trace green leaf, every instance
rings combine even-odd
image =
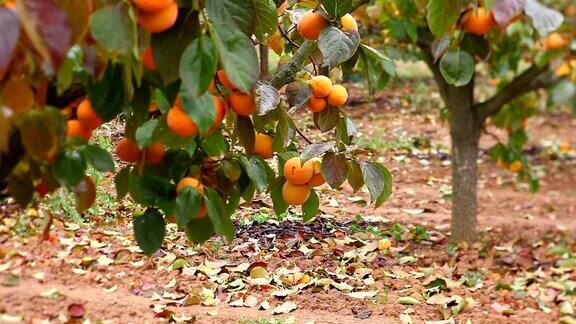
[[[287,98],[290,107],[300,107],[304,105],[309,100],[312,95],[311,89],[308,83],[307,83],[302,80],[297,80],[297,81],[290,83],[286,86],[285,91]]]
[[[348,164],[347,160],[345,156],[341,154],[336,155],[334,152],[329,152],[324,155],[322,162],[322,173],[325,178],[327,182],[332,188],[336,189],[340,187],[346,180],[348,172]]]
[[[280,152],[284,151],[285,147],[289,146],[292,140],[293,136],[293,127],[291,127],[292,123],[293,123],[289,116],[288,117],[284,109],[280,108],[281,109],[275,131],[274,136],[272,149],[276,152]]]
[[[195,218],[188,223],[186,227],[186,233],[187,237],[191,242],[196,243],[202,243],[206,241],[211,238],[214,234],[214,227],[208,216],[203,218]]]
[[[217,131],[210,135],[202,138],[201,146],[203,151],[209,156],[217,156],[229,150],[229,146],[228,142],[221,132]]]
[[[143,214],[134,218],[133,223],[135,237],[138,245],[145,255],[151,255],[161,247],[165,236],[166,226],[164,219],[160,211],[154,208],[148,208]]]
[[[339,117],[340,109],[337,107],[333,107],[329,106],[318,113],[313,113],[313,120],[315,124],[321,132],[325,132],[329,131],[335,127],[338,121]]]
[[[347,180],[350,185],[353,189],[354,192],[356,192],[361,188],[363,187],[365,183],[363,177],[361,168],[359,163],[355,161],[349,161]]]
[[[179,192],[175,202],[176,203],[174,211],[174,214],[176,218],[176,222],[179,227],[183,227],[187,225],[190,221],[197,217],[199,211],[201,206],[201,195],[195,188],[187,187]]]
[[[378,90],[385,86],[387,82],[395,73],[395,67],[394,62],[378,50],[365,45],[360,46],[359,56],[360,62],[364,76],[368,85],[369,94],[374,94]]]
[[[114,161],[111,156],[107,151],[96,145],[90,145],[85,146],[82,152],[84,157],[89,164],[93,166],[96,170],[104,172],[107,171],[113,171],[115,167]]]
[[[328,143],[314,143],[309,145],[305,148],[303,150],[300,156],[302,163],[313,158],[323,154],[333,148],[335,144],[331,142],[326,142]]]
[[[116,199],[119,201],[123,199],[125,197],[129,190],[130,182],[130,171],[131,167],[129,166],[128,166],[119,171],[115,176],[114,182],[115,182],[116,195]]]
[[[188,93],[198,96],[206,92],[216,73],[218,59],[215,45],[210,37],[203,34],[201,36],[190,43],[182,55],[179,66],[180,76],[182,80],[182,87],[186,89]]]
[[[197,96],[189,92],[189,89],[183,86],[181,89],[181,94],[182,106],[184,110],[197,125],[201,132],[207,132],[214,122],[216,115],[216,110],[214,104],[213,96],[207,92],[200,96]]]
[[[220,0],[216,1],[207,1],[205,4],[207,13],[210,19],[220,34],[226,30],[237,30],[241,32],[246,36],[251,36],[255,25],[255,5],[262,5],[261,1],[256,2],[256,4],[252,1]],[[236,83],[232,80],[235,85]]]
[[[229,25],[224,25],[211,34],[218,49],[221,64],[227,76],[233,84],[237,86],[240,90],[248,92],[254,88],[260,75],[259,64],[256,51],[250,39],[244,34],[238,30],[230,27]],[[215,3],[220,1],[211,1],[207,3]]]
[[[254,149],[255,138],[254,127],[250,118],[246,116],[238,116],[236,121],[234,133],[236,138],[238,138],[241,144],[246,150],[246,154],[251,155]]]
[[[343,16],[347,13],[351,11],[352,7],[352,0],[323,0],[322,3],[326,11],[332,18],[337,19]]]
[[[277,28],[278,20],[278,15],[276,6],[273,0],[252,0],[254,4],[255,12],[255,20],[254,33],[256,37],[261,43],[265,43],[275,32]]]
[[[270,191],[270,196],[272,200],[275,213],[279,215],[286,212],[289,206],[284,202],[282,195],[282,191],[283,185],[286,181],[285,177],[280,177],[275,179],[271,186]]]
[[[236,190],[229,194],[228,198],[228,202],[225,207],[225,216],[227,217],[231,217],[237,209],[240,201],[241,195],[240,190]]]
[[[69,188],[73,188],[84,178],[84,174],[86,169],[86,162],[80,153],[76,151],[67,151],[62,154],[58,158],[53,166],[53,174],[58,181],[63,185]]]
[[[266,162],[258,156],[252,156],[248,158],[244,156],[240,156],[240,161],[249,177],[256,185],[256,189],[260,192],[264,192],[267,187],[268,171]]]
[[[64,139],[65,129],[65,123],[63,114],[60,111],[53,108],[48,107],[43,110],[33,110],[28,112],[24,117],[20,126],[20,135],[23,146],[28,154],[35,157],[44,159],[48,156],[53,156],[57,153],[60,146]]]
[[[146,147],[150,145],[154,142],[155,136],[155,131],[158,125],[158,119],[155,119],[148,121],[141,125],[136,131],[135,138],[138,145],[141,149]]]
[[[358,32],[350,31],[345,33],[335,27],[327,27],[320,33],[318,41],[318,46],[325,60],[330,67],[334,67],[346,61],[353,56],[358,47],[360,39]]]
[[[319,210],[319,199],[315,191],[311,189],[310,195],[308,199],[302,206],[303,215],[303,219],[305,222],[309,221],[314,218],[317,214]]]
[[[458,21],[462,7],[458,3],[452,0],[429,0],[427,7],[427,21],[431,31],[435,36],[440,37],[447,33],[453,28],[455,27]]]
[[[443,55],[439,65],[441,73],[446,81],[448,83],[457,87],[463,86],[469,83],[474,75],[475,63],[473,57],[468,52],[460,50],[452,50]]]
[[[205,202],[208,212],[208,216],[214,226],[215,233],[222,235],[230,242],[234,237],[235,232],[233,224],[230,218],[226,214],[224,210],[224,204],[219,194],[214,190],[210,188],[205,188]]]
[[[264,115],[276,108],[280,102],[280,97],[279,93],[277,89],[267,84],[259,84],[256,90],[256,102],[258,115]]]
[[[463,38],[461,42],[461,48],[472,55],[477,57],[481,59],[486,59],[490,52],[490,45],[486,38],[482,36],[474,35],[470,34],[466,34]]]
[[[21,161],[17,166],[12,172],[7,181],[9,195],[14,198],[19,205],[24,208],[29,204],[32,199],[35,190],[32,179],[31,175],[28,169],[28,165],[25,166]]]
[[[105,122],[109,121],[116,117],[121,112],[125,102],[124,91],[123,74],[121,66],[110,63],[107,67],[105,72],[102,78],[98,80],[89,79],[87,90],[89,99],[95,112]]]
[[[90,22],[90,33],[92,37],[106,49],[111,52],[115,52],[119,54],[128,54],[134,46],[134,42],[137,28],[134,21],[129,17],[129,6],[123,2],[118,2],[120,3],[107,5],[92,14]]]
[[[158,203],[162,203],[168,200],[172,200],[173,187],[167,179],[149,174],[145,173],[141,175],[136,174],[137,170],[134,169],[131,175],[131,187],[130,193],[134,200],[139,203],[145,205],[157,205]]]
[[[197,11],[192,11],[187,15],[181,14],[173,27],[164,32],[152,34],[151,43],[152,50],[157,69],[165,84],[171,83],[180,79],[180,66],[181,58],[188,46],[198,35],[201,29],[200,28]]]
[[[384,177],[384,189],[380,195],[377,199],[375,203],[375,208],[377,208],[383,204],[390,196],[392,193],[392,174],[387,168],[380,164],[376,164],[381,170],[382,173]]]
[[[384,181],[384,175],[380,167],[375,163],[362,161],[360,164],[361,169],[363,178],[365,183],[368,188],[371,198],[373,202],[381,195],[384,190],[385,186]]]

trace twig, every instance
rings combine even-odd
[[[309,144],[313,144],[313,142],[306,137],[295,124],[294,127],[297,133]]]
[[[284,38],[292,45],[296,47],[297,48],[301,47],[300,46],[292,41],[286,33],[279,24],[278,27],[278,28],[283,37]]]

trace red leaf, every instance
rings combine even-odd
[[[70,304],[68,307],[68,312],[70,316],[70,317],[78,319],[79,318],[83,318],[85,315],[85,309],[83,305],[81,304],[77,304],[73,303],[75,304]]]
[[[20,23],[19,18],[15,11],[7,8],[0,8],[0,79],[1,81],[10,62],[20,34]]]
[[[18,4],[18,10],[22,19],[23,26],[25,30],[32,42],[44,61],[43,68],[47,74],[52,74],[56,72],[63,61],[68,51],[72,44],[72,33],[66,13],[51,0],[21,0]]]

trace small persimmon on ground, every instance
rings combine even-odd
[[[309,223],[301,223],[297,206],[289,215],[273,216],[270,199],[262,194],[251,204],[245,204],[235,216],[238,236],[229,244],[219,237],[192,247],[173,224],[169,225],[166,244],[150,258],[139,254],[132,234],[131,215],[137,209],[128,199],[120,203],[113,201],[113,178],[109,175],[92,175],[99,190],[96,205],[82,217],[70,216],[74,207],[61,192],[51,193],[41,204],[20,211],[9,199],[0,203],[0,322],[69,319],[112,320],[119,323],[169,320],[205,323],[383,323],[437,321],[452,317],[458,322],[487,323],[556,323],[573,307],[576,270],[576,188],[576,160],[575,141],[567,153],[558,152],[558,143],[573,140],[574,121],[565,111],[528,120],[530,136],[527,155],[540,175],[541,190],[534,194],[510,172],[500,170],[485,152],[480,159],[479,218],[480,242],[468,248],[449,245],[450,196],[449,131],[438,115],[437,93],[420,92],[413,82],[370,96],[350,85],[348,110],[358,124],[360,153],[384,161],[394,175],[393,196],[378,210],[366,205],[367,192],[353,193],[347,185],[335,192],[325,185],[314,188],[320,197],[322,215]],[[109,151],[123,135],[119,127],[94,130],[93,140],[109,144]],[[40,241],[41,227],[48,215],[53,215],[53,224],[48,241]],[[481,147],[486,150],[495,142],[491,136],[483,136]],[[301,126],[310,125],[308,110],[302,110]],[[488,128],[489,132],[504,139],[506,132]],[[304,130],[313,140],[321,135],[311,130]]]

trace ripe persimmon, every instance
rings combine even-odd
[[[165,146],[161,143],[154,143],[144,149],[144,158],[147,163],[154,164],[161,162],[164,156],[166,151]]]
[[[301,36],[306,39],[313,40],[318,39],[319,35],[322,30],[328,26],[328,21],[320,14],[312,11],[308,11],[299,18],[297,25],[297,29]]]
[[[498,159],[496,165],[498,168],[503,169],[509,169],[509,164],[505,162],[501,159]]]
[[[222,69],[221,69],[217,71],[217,74],[219,82],[225,87],[231,90],[237,89],[236,88],[236,87],[228,78],[224,70]]]
[[[144,66],[145,67],[150,70],[155,70],[158,68],[157,67],[154,60],[152,49],[150,47],[146,47],[141,54],[141,60]]]
[[[69,120],[67,123],[67,137],[69,138],[80,137],[84,139],[87,143],[89,141],[92,135],[92,129],[77,120]]]
[[[313,174],[312,178],[305,184],[311,187],[316,187],[321,185],[325,183],[326,182],[321,172],[321,160],[317,158],[315,158],[310,160],[312,164],[313,168]]]
[[[272,149],[273,141],[273,137],[269,135],[260,133],[256,133],[255,137],[254,150],[254,154],[258,155],[263,158],[266,159],[271,158],[273,155],[273,147]]]
[[[171,5],[172,3],[173,5],[174,0],[133,0],[133,1],[137,8],[144,11],[151,12],[157,11],[165,9]]]
[[[175,23],[177,19],[178,15],[178,4],[175,2],[163,9],[151,12],[143,11],[142,10],[138,11],[137,18],[138,24],[144,29],[152,33],[159,33],[167,30],[172,27]]]
[[[293,184],[286,180],[282,188],[282,196],[284,201],[289,205],[301,205],[305,203],[308,199],[310,195],[311,190],[309,186],[303,185],[297,185]]]
[[[185,111],[177,105],[176,105],[168,111],[167,117],[166,121],[169,129],[176,134],[182,137],[186,137],[194,135],[198,133],[198,128],[195,122],[189,117]]]
[[[203,190],[203,186],[201,182],[197,179],[192,177],[185,177],[179,181],[176,188],[177,192],[179,192],[185,188],[187,187],[191,187],[195,189],[202,194]]]
[[[465,14],[463,18],[463,27],[465,31],[471,34],[478,35],[483,35],[489,32],[491,28],[495,25],[495,22],[491,12],[486,11],[486,8],[480,7],[475,10],[474,9],[468,10]]]
[[[348,13],[343,16],[342,16],[340,21],[342,25],[341,30],[345,32],[348,31],[358,31],[358,25],[355,19],[351,14]]]
[[[567,42],[563,37],[562,35],[556,32],[549,34],[544,40],[544,48],[547,50],[553,50],[560,49],[566,46]]]
[[[254,113],[256,109],[256,104],[254,96],[255,95],[233,90],[229,97],[229,103],[231,108],[239,115],[244,116],[248,116]]]
[[[568,153],[570,149],[571,145],[570,142],[563,140],[565,141],[561,141],[559,145],[559,151],[562,153]]]
[[[310,81],[310,85],[312,92],[313,96],[317,97],[318,98],[327,97],[330,93],[332,89],[332,84],[331,80],[328,77],[321,75],[317,76],[314,76]]]
[[[120,160],[130,163],[135,163],[140,159],[141,151],[137,144],[129,138],[122,138],[117,142],[116,147],[116,154]]]
[[[77,118],[81,123],[85,125],[91,129],[94,129],[102,125],[103,121],[96,113],[93,109],[91,103],[88,99],[84,99],[77,107]]]
[[[313,96],[311,96],[308,101],[307,105],[312,112],[319,112],[325,109],[327,104],[326,99],[324,98],[320,98]]]
[[[217,129],[225,118],[227,111],[227,107],[225,101],[221,98],[217,96],[213,96],[214,105],[215,109],[215,118],[213,123],[208,132],[209,133],[210,133]]]
[[[283,169],[284,177],[291,183],[297,185],[303,185],[307,183],[311,179],[313,175],[313,163],[309,160],[302,164],[299,157],[294,157],[286,161]]]
[[[510,171],[516,173],[518,173],[522,171],[523,167],[521,162],[517,160],[510,163],[509,168]]]
[[[341,106],[345,104],[348,98],[348,94],[346,88],[341,85],[333,85],[332,90],[327,98],[327,100],[328,104],[332,106],[337,107]]]

